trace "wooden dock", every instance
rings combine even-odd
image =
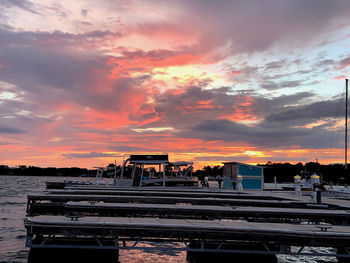
[[[221,220],[221,219],[244,220],[252,222],[260,222],[258,221],[268,222],[301,223],[299,222],[327,223],[337,225],[350,225],[350,212],[343,210],[311,209],[260,207],[254,207],[236,206],[238,207],[224,206],[182,205],[164,204],[108,203],[98,203],[92,204],[88,202],[68,202],[65,206],[65,214],[73,214],[80,213],[86,216],[112,216],[135,217],[144,217],[171,218],[180,219],[178,218],[194,219]]]
[[[171,190],[167,191],[161,190],[150,190],[146,191],[142,190],[125,190],[127,189],[119,190],[115,190],[107,189],[109,190],[91,189],[88,190],[84,189],[69,189],[65,190],[50,190],[49,193],[55,195],[106,195],[129,196],[144,196],[177,197],[183,197],[187,198],[191,197],[204,198],[211,198],[234,199],[238,199],[271,200],[280,200],[278,201],[287,200],[293,200],[289,198],[285,198],[269,195],[271,196],[267,196],[248,194],[244,192],[227,192],[201,191],[203,192],[195,191],[175,191]]]
[[[27,246],[36,249],[52,248],[63,249],[111,249],[115,250],[137,248],[140,242],[182,242],[187,252],[210,253],[235,253],[267,255],[286,254],[336,256],[342,259],[350,258],[349,248],[350,244],[350,201],[327,197],[319,205],[308,196],[296,197],[290,193],[257,191],[247,192],[236,192],[219,190],[195,189],[172,189],[168,191],[164,189],[116,189],[85,186],[77,188],[73,187],[65,190],[52,190],[48,194],[28,195],[27,216],[24,223],[27,230]],[[305,252],[305,246],[322,247],[332,247],[336,249],[335,253]],[[291,246],[299,247],[298,252],[292,252]]]
[[[309,203],[305,202],[293,201],[260,200],[246,199],[199,198],[183,197],[171,197],[149,196],[140,196],[98,195],[72,195],[68,194],[64,195],[42,194],[44,195],[28,195],[27,213],[30,215],[35,215],[45,213],[45,211],[52,213],[63,214],[66,203],[70,201],[80,202],[85,201],[92,203],[102,202],[107,203],[137,203],[160,204],[176,204],[199,205],[238,206],[267,207],[294,208],[308,208]],[[330,208],[327,204],[320,206],[310,206],[310,208]],[[342,207],[332,205],[331,208],[335,209],[342,209]]]
[[[316,246],[323,246],[331,244],[334,246],[350,246],[350,228],[345,226],[333,226],[327,231],[322,229],[320,225],[275,224],[235,221],[201,220],[173,219],[143,218],[107,217],[85,217],[74,220],[61,216],[39,216],[35,218],[27,218],[25,221],[25,227],[29,230],[29,234],[37,234],[66,235],[77,234],[83,236],[100,236],[113,238],[126,236],[144,240],[158,238],[162,238],[173,241],[178,241],[182,239],[189,241],[194,237],[200,237],[212,240],[222,241],[225,240],[239,241],[280,242],[291,245]]]

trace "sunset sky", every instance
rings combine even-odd
[[[146,1],[80,0],[0,0],[0,164],[69,167],[84,167],[103,166],[116,160],[118,165],[131,153],[168,153],[171,161],[194,161],[197,167],[220,164],[224,161],[236,161],[248,163],[283,162],[308,162],[317,160],[321,163],[344,162],[344,133],[345,81],[350,75],[350,0],[206,0]]]

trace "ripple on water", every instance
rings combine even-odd
[[[338,262],[336,258],[335,257],[331,257],[311,256],[300,256],[282,255],[278,255],[278,262],[283,263],[295,262],[306,263],[317,263],[315,262],[329,263]],[[319,248],[305,247],[304,251],[302,252],[309,253],[313,252],[318,253],[336,253],[335,249],[331,248]],[[291,250],[296,253],[299,247],[292,247]]]
[[[12,206],[14,205],[21,206],[26,205],[26,202],[22,202],[24,201],[20,202],[6,201],[4,202],[0,202],[0,206],[4,206],[8,205]]]
[[[122,263],[150,263],[148,262],[157,263],[169,262],[174,263],[185,263],[186,261],[186,252],[184,251],[179,252],[171,255],[162,253],[153,253],[149,251],[131,250],[121,250],[119,256],[119,262]]]
[[[27,262],[27,259],[29,250],[27,249],[25,250],[21,250],[5,253],[7,254],[1,254],[0,252],[0,263],[7,263],[11,262],[12,263],[23,263]],[[1,253],[1,249],[0,251]]]

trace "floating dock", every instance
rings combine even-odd
[[[138,189],[136,190],[100,190],[71,189],[67,190],[53,190],[49,191],[50,194],[55,195],[98,195],[131,196],[148,196],[173,197],[180,198],[184,197],[187,198],[191,197],[202,198],[214,198],[237,199],[243,199],[266,200],[280,200],[278,201],[287,200],[293,200],[293,199],[274,196],[268,195],[265,196],[261,195],[256,195],[238,192],[224,192],[202,191],[203,192],[195,191],[187,191],[159,190],[150,190],[146,191]]]
[[[239,206],[235,207],[223,206],[180,205],[164,204],[137,204],[133,203],[129,204],[121,203],[98,203],[92,204],[88,202],[68,202],[65,206],[65,214],[68,215],[79,213],[89,216],[112,216],[135,217],[170,218],[181,219],[181,218],[194,219],[220,220],[223,219],[242,220],[246,220],[250,222],[273,222],[288,223],[312,222],[316,224],[323,223],[348,226],[350,225],[350,212],[342,210],[312,209],[284,208],[276,208],[270,207],[267,209],[264,207],[251,207]]]
[[[345,262],[350,262],[350,254],[348,249],[350,245],[350,201],[332,197],[323,198],[321,204],[312,201],[310,196],[295,197],[290,193],[257,191],[235,192],[216,189],[143,189],[139,188],[125,189],[106,187],[83,186],[70,188],[63,190],[53,190],[46,194],[28,195],[27,214],[24,223],[27,233],[26,245],[35,251],[49,249],[59,251],[63,249],[85,250],[117,251],[110,260],[115,263],[120,249],[146,249],[139,243],[146,242],[180,242],[191,257],[199,258],[206,253],[213,255],[234,254],[269,256],[281,254],[336,256]],[[304,250],[306,246],[334,248],[334,252],[312,252]],[[292,246],[298,247],[297,251],[291,250]]]

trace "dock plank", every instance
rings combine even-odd
[[[49,193],[55,195],[106,195],[129,196],[150,196],[173,197],[188,197],[211,198],[217,198],[240,199],[268,200],[294,200],[294,198],[278,197],[271,195],[262,195],[252,194],[237,192],[219,192],[209,191],[205,192],[185,191],[169,191],[157,190],[152,191],[136,190],[109,190],[87,190],[79,189],[81,190],[72,189],[67,190],[50,190]]]
[[[222,206],[190,205],[158,204],[139,204],[117,203],[101,203],[91,204],[87,202],[68,202],[65,207],[67,213],[83,213],[86,215],[115,216],[153,217],[157,216],[162,217],[177,218],[181,217],[185,218],[220,219],[243,219],[273,221],[282,220],[288,222],[296,219],[301,220],[307,220],[313,222],[324,222],[343,225],[350,225],[350,211],[322,209],[309,209],[287,208],[266,207]]]
[[[207,198],[185,197],[154,196],[112,195],[87,195],[53,194],[33,194],[27,195],[28,201],[55,201],[59,202],[78,201],[85,201],[108,202],[128,202],[151,203],[157,203],[161,204],[174,203],[202,204],[211,205],[242,205],[263,206],[280,207],[297,206],[299,202],[301,205],[302,202],[286,200],[265,200],[243,199],[213,198],[209,197]]]
[[[194,211],[198,210],[203,211],[253,211],[260,212],[283,213],[288,213],[290,212],[303,214],[304,213],[318,215],[323,215],[327,214],[338,215],[350,216],[350,210],[340,210],[320,209],[294,208],[262,207],[255,207],[233,206],[226,206],[204,205],[187,205],[165,204],[152,204],[130,203],[96,203],[92,204],[88,202],[68,202],[66,205],[67,208],[85,208],[90,209],[99,208],[103,208],[108,210],[122,208],[130,208],[131,210],[146,209],[156,209],[169,210],[173,209]]]
[[[345,226],[333,226],[329,231],[322,231],[314,225],[276,224],[257,223],[237,221],[215,221],[175,219],[129,218],[107,217],[90,217],[82,218],[77,221],[73,221],[61,216],[40,216],[33,218],[26,218],[25,225],[30,234],[35,233],[65,234],[94,235],[102,233],[106,236],[119,236],[136,237],[141,236],[145,237],[160,236],[166,238],[187,238],[204,235],[207,238],[219,240],[226,239],[252,241],[288,242],[290,244],[321,246],[350,246],[350,228]]]

